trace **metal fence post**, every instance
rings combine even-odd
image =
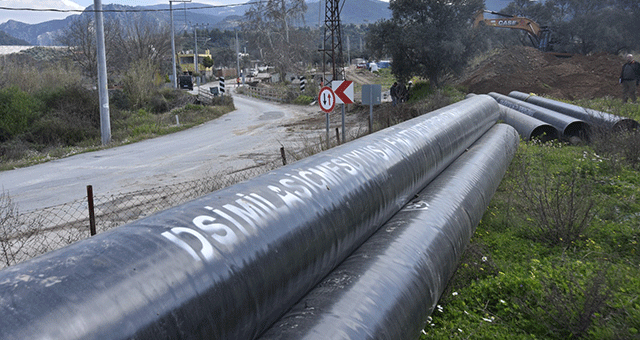
[[[280,151],[283,165],[287,165],[286,155],[285,153],[285,149],[286,148],[282,147],[281,146]]]
[[[90,231],[90,235],[92,236],[96,235],[95,213],[94,208],[93,190],[91,185],[87,185],[87,191],[88,207],[89,211]]]

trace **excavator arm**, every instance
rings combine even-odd
[[[500,13],[492,11],[485,10],[478,13],[474,21],[474,26],[476,27],[484,24],[485,25],[495,27],[517,29],[523,30],[530,34],[534,36],[539,36],[541,31],[541,27],[537,23],[530,19],[522,17],[518,17]],[[502,16],[505,18],[497,19],[484,19],[484,13],[488,13]]]
[[[477,14],[474,20],[474,27],[478,27],[483,25],[488,26],[502,28],[517,29],[525,31],[529,37],[533,46],[543,51],[548,50],[549,38],[549,30],[541,26],[532,20],[527,18],[514,16],[488,10],[484,10]],[[484,13],[488,13],[504,17],[499,19],[488,19],[484,18]]]

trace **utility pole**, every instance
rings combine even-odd
[[[104,33],[104,23],[101,0],[94,0],[95,17],[97,50],[97,55],[98,63],[97,67],[98,71],[98,87],[99,95],[100,115],[101,137],[102,145],[107,145],[111,140],[110,116],[108,91],[105,44]]]
[[[326,63],[326,58],[328,57],[332,64],[332,80],[344,80],[343,57],[343,52],[341,36],[340,11],[340,0],[326,0],[325,13],[325,21],[323,45],[323,73],[325,73]]]
[[[172,62],[173,88],[177,88],[177,80],[176,63],[176,59],[175,36],[175,30],[173,13],[172,6],[172,2],[191,2],[191,0],[169,0],[170,6],[170,10],[171,32],[171,36],[172,58]]]
[[[234,29],[235,33],[236,43],[236,52],[237,70],[237,78],[240,78],[240,71],[239,50],[239,46],[238,35],[237,30]]]
[[[194,24],[194,36],[195,40],[194,67],[195,72],[197,75],[196,79],[197,81],[197,85],[199,88],[200,84],[200,80],[203,79],[199,73],[199,61],[198,44],[197,29],[199,25],[198,24]],[[205,24],[202,26],[207,27],[208,25],[209,24]],[[208,39],[204,41],[206,45],[206,42],[210,39]],[[206,69],[205,72],[206,74]]]
[[[194,47],[194,70],[197,77],[197,84],[198,88],[200,86],[199,75],[199,59],[197,41],[197,23],[194,27],[195,49]]]
[[[169,1],[170,5],[170,10],[171,32],[171,37],[172,59],[172,85],[174,89],[177,88],[177,82],[176,59],[175,36],[175,31],[173,14],[172,5],[172,1]]]
[[[350,42],[350,38],[347,34],[347,59],[348,61],[347,66],[349,66],[351,65],[351,61],[350,48],[351,50]]]

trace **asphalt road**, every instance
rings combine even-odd
[[[66,203],[86,197],[86,185],[92,185],[95,196],[127,192],[195,179],[230,169],[240,169],[259,164],[266,158],[271,159],[278,157],[281,144],[292,138],[293,132],[288,131],[282,124],[310,116],[310,108],[278,104],[234,95],[236,110],[220,118],[181,132],[128,145],[82,154],[29,167],[0,172],[0,184],[21,212],[29,211]]]

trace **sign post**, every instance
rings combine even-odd
[[[332,81],[332,89],[336,97],[336,103],[342,104],[342,128],[343,142],[347,141],[346,140],[345,127],[345,104],[352,104],[354,97],[354,88],[353,81],[343,81]]]
[[[362,105],[370,105],[369,126],[369,133],[372,133],[373,129],[372,124],[373,126],[373,105],[377,105],[381,104],[381,85],[377,84],[371,85],[362,85]]]
[[[318,97],[318,103],[322,111],[326,112],[326,137],[327,149],[331,148],[330,147],[330,122],[329,113],[333,111],[335,107],[336,101],[336,97],[333,91],[330,87],[324,86],[320,91]]]

